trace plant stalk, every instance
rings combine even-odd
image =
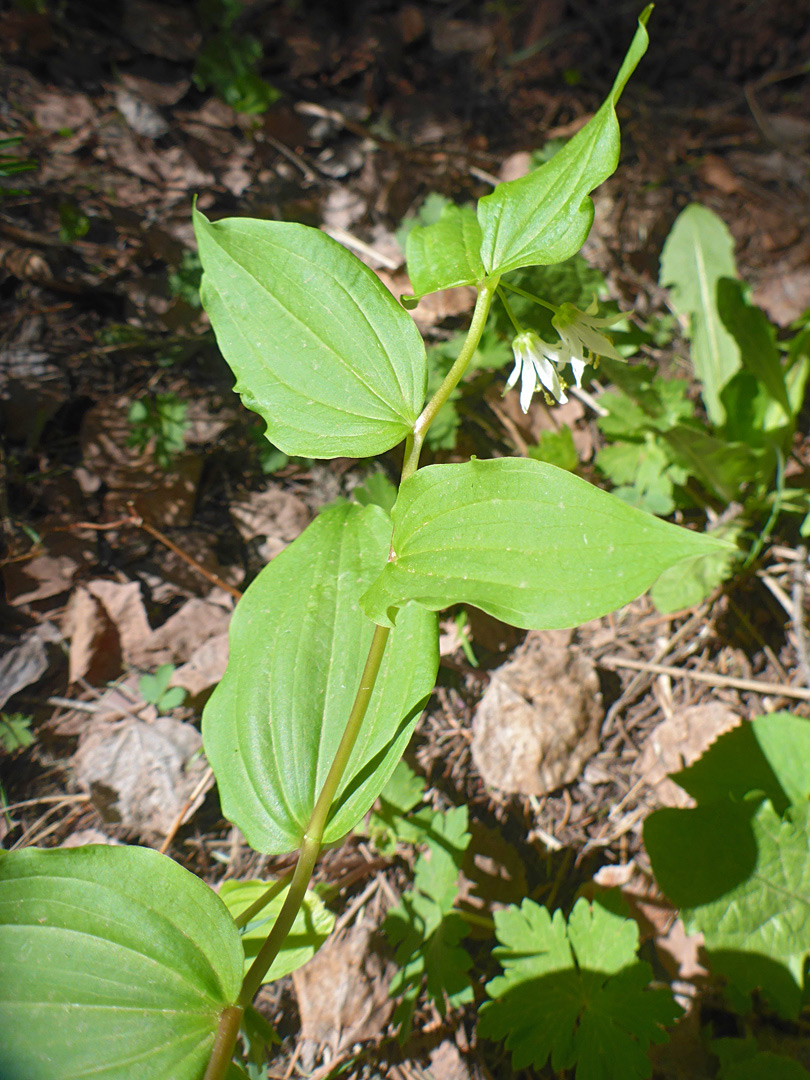
[[[360,732],[382,661],[390,630],[375,624],[374,633],[356,697],[337,751],[304,833],[298,858],[287,895],[274,925],[244,978],[237,1005],[223,1010],[213,1049],[204,1080],[224,1080],[232,1058],[243,1012],[251,1003],[291,929],[302,905],[322,844],[323,835],[334,799]],[[405,480],[417,470],[426,431],[461,379],[480,341],[499,279],[493,276],[480,285],[471,324],[459,355],[440,386],[416,421],[413,433],[407,440],[401,480]],[[272,888],[250,909],[252,914],[272,898]]]
[[[233,1057],[233,1053],[244,1010],[241,1006],[235,1005],[225,1008],[221,1014],[213,1048],[203,1080],[224,1080]]]
[[[462,378],[479,344],[496,290],[500,279],[496,276],[485,280],[480,286],[470,326],[462,348],[456,360],[438,389],[425,407],[415,423],[413,433],[407,440],[405,458],[402,471],[402,480],[408,479],[417,469],[426,433],[438,413]]]

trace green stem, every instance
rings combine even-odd
[[[375,626],[369,652],[352,709],[340,743],[305,832],[290,886],[279,914],[265,941],[244,978],[237,1005],[224,1010],[221,1015],[214,1046],[204,1080],[223,1080],[232,1059],[243,1012],[252,1002],[264,978],[290,931],[303,902],[321,847],[323,834],[333,801],[361,728],[381,664],[390,631],[387,627]]]
[[[413,433],[407,440],[405,456],[402,472],[402,480],[408,479],[417,469],[425,436],[429,427],[458,384],[465,372],[479,344],[499,281],[497,276],[484,281],[479,288],[477,299],[470,326],[462,348],[452,367],[436,392],[427,404],[415,423]]]
[[[204,1076],[203,1080],[224,1080],[232,1059],[235,1045],[244,1011],[242,1007],[235,1005],[224,1009],[220,1016],[218,1029],[216,1033],[214,1046]]]
[[[517,334],[522,334],[524,329],[520,324],[515,315],[504,290],[500,284],[497,290],[498,297],[502,304],[507,314],[514,327]]]
[[[239,915],[233,919],[238,930],[247,925],[269,903],[286,887],[292,877],[292,871],[272,883],[265,892]]]
[[[555,313],[560,309],[557,306],[523,289],[508,282],[504,281],[503,287]]]

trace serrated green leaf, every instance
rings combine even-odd
[[[728,798],[741,801],[751,792],[760,791],[771,801],[778,812],[783,815],[790,804],[802,803],[810,799],[810,771],[806,768],[810,757],[810,720],[783,711],[758,717],[749,723],[743,723],[720,736],[699,759],[687,768],[671,774],[671,778],[700,803],[714,802]]]
[[[402,814],[407,813],[421,802],[426,785],[425,779],[415,774],[405,761],[400,760],[382,791],[379,797]]]
[[[724,222],[708,209],[698,204],[691,204],[677,218],[662,250],[659,279],[660,285],[670,288],[674,307],[679,314],[688,316],[691,322],[691,357],[709,419],[716,426],[722,426],[727,417],[720,395],[723,388],[742,366],[739,347],[719,316],[717,288],[721,278],[735,278],[734,242]]]
[[[33,744],[35,740],[35,734],[29,729],[33,721],[32,716],[19,713],[9,714],[0,711],[0,744],[8,754],[19,749],[23,749]]]
[[[253,848],[272,854],[297,849],[348,720],[374,630],[359,608],[358,598],[384,567],[390,540],[390,519],[379,507],[342,504],[323,512],[302,534],[261,572],[237,605],[230,628],[230,655],[226,674],[204,709],[203,736],[206,753],[216,775],[224,814],[238,825]],[[390,639],[362,729],[335,800],[323,840],[335,841],[351,830],[376,799],[402,753],[434,683],[438,665],[436,619],[413,605]]]
[[[776,1053],[758,1050],[756,1040],[750,1039],[750,1051],[739,1056],[727,1054],[721,1057],[721,1069],[717,1080],[808,1080],[810,1074],[798,1061]],[[745,1044],[739,1039],[725,1039],[712,1041],[712,1048],[719,1056],[723,1044]]]
[[[574,626],[615,609],[644,592],[663,570],[683,559],[728,548],[724,542],[672,526],[637,510],[571,474],[541,462],[522,459],[501,459],[425,467],[403,482],[393,514],[394,530],[391,556],[379,578],[360,601],[371,619],[390,626],[397,608],[411,599],[434,611],[458,603],[470,603],[504,621],[520,627],[552,628]]]
[[[578,456],[571,430],[568,426],[564,426],[558,431],[547,431],[541,432],[537,445],[528,449],[528,456],[536,460],[543,461],[569,471],[575,471],[579,464]]]
[[[671,459],[656,437],[648,431],[644,442],[629,442],[619,441],[602,448],[598,453],[595,462],[598,468],[608,476],[613,483],[621,486],[615,488],[613,493],[629,504],[656,515],[665,516],[671,513],[675,506],[673,495],[675,481],[672,474],[674,470]]]
[[[405,815],[421,802],[425,786],[425,780],[415,774],[404,761],[400,759],[380,795],[378,806],[369,816],[368,833],[378,851],[387,856],[394,855],[398,841],[414,844],[424,840],[424,828],[420,822],[409,819]]]
[[[481,232],[474,208],[448,204],[443,208],[440,219],[434,224],[412,228],[407,237],[407,268],[415,296],[420,298],[425,295],[443,289],[464,285],[475,285],[485,277],[480,255]]]
[[[414,889],[404,894],[400,905],[390,910],[383,926],[394,949],[399,970],[392,981],[390,994],[403,999],[394,1014],[394,1021],[400,1025],[400,1039],[408,1038],[414,1006],[423,985],[443,1016],[446,1011],[446,1004],[455,1005],[472,1000],[472,988],[467,972],[472,962],[469,953],[458,944],[467,933],[467,926],[462,916],[453,910],[458,891],[459,869],[470,838],[467,828],[467,807],[463,806],[432,814],[425,835],[429,851],[420,855],[415,867]]]
[[[409,434],[424,402],[426,375],[425,347],[414,323],[370,269],[323,232],[294,223],[237,218],[211,223],[195,209],[194,226],[204,273],[200,292],[224,356],[236,377],[235,392],[266,421],[268,439],[287,454],[307,457],[370,456],[390,449]]]
[[[414,888],[433,900],[443,912],[449,912],[457,895],[457,879],[464,853],[469,845],[470,835],[467,831],[468,819],[467,806],[453,807],[445,813],[437,812],[432,815],[426,834],[428,853],[419,856],[414,869]]]
[[[397,493],[397,488],[388,478],[384,472],[378,470],[367,477],[363,484],[354,489],[353,494],[354,499],[362,506],[373,504],[378,506],[389,513],[396,501]]]
[[[314,956],[334,928],[335,918],[314,891],[307,890],[290,932],[285,939],[278,954],[262,980],[266,984],[277,980],[299,968]],[[279,913],[289,890],[289,883],[244,927],[240,935],[245,954],[245,972],[249,968],[258,953]],[[234,919],[240,915],[263,895],[273,883],[259,880],[243,881],[227,880],[220,886],[219,895]]]
[[[682,915],[688,932],[702,931],[713,970],[726,975],[737,989],[747,993],[758,987],[784,1016],[796,1016],[800,1005],[804,966],[810,951],[810,864],[806,858],[810,836],[807,802],[792,807],[783,822],[768,799],[756,807],[756,803],[708,802],[688,811],[660,810],[645,821],[644,838],[658,882],[671,899],[682,906]],[[678,856],[688,853],[688,862],[677,865]]]
[[[561,911],[551,914],[528,898],[519,908],[511,907],[495,913],[496,935],[501,945],[495,952],[505,972],[486,985],[490,1000],[481,1007],[478,1035],[505,1040],[516,1069],[532,1065],[540,1068],[550,1059],[554,1071],[577,1067],[577,1080],[625,1080],[648,1076],[651,1069],[646,1053],[647,1044],[666,1040],[661,1025],[672,1022],[679,1012],[668,991],[649,989],[652,973],[648,965],[637,961],[638,931],[636,924],[582,898],[575,904],[567,927]]]
[[[652,9],[651,4],[640,15],[638,28],[609,95],[590,122],[579,132],[547,163],[525,177],[499,185],[494,192],[478,201],[478,215],[483,237],[481,256],[486,273],[499,275],[523,266],[561,262],[575,254],[585,242],[593,220],[594,208],[589,193],[615,171],[619,156],[620,137],[615,108],[623,89],[647,48],[648,36],[645,27]]]
[[[235,1003],[241,987],[243,955],[238,933],[223,903],[206,884],[168,858],[146,848],[101,845],[62,850],[25,849],[0,856],[0,1075],[6,1080],[169,1080],[200,1080],[210,1055],[221,1010]]]

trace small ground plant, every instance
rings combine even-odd
[[[284,454],[300,458],[372,457],[404,444],[398,490],[370,478],[360,499],[331,505],[255,579],[233,613],[228,670],[203,712],[203,739],[225,814],[258,853],[299,853],[293,874],[274,882],[228,882],[218,894],[181,866],[151,849],[124,845],[6,852],[0,858],[0,1076],[33,1080],[106,1076],[118,1080],[234,1080],[256,1070],[274,1036],[252,1003],[261,984],[294,970],[314,953],[333,927],[333,917],[308,887],[319,853],[359,826],[390,780],[433,688],[438,666],[437,611],[465,603],[521,628],[569,627],[610,612],[647,590],[665,571],[733,555],[730,541],[671,525],[538,458],[494,458],[420,467],[422,447],[482,342],[495,301],[510,324],[514,365],[506,387],[517,387],[524,412],[537,390],[561,402],[595,355],[621,360],[608,333],[617,320],[588,303],[552,302],[521,285],[526,268],[564,264],[582,247],[594,218],[589,193],[616,169],[620,145],[615,105],[647,47],[647,8],[609,95],[589,124],[526,178],[501,185],[472,208],[444,207],[437,220],[411,229],[406,256],[415,296],[460,285],[474,286],[477,299],[469,329],[437,385],[430,385],[426,349],[411,317],[367,267],[323,232],[294,223],[235,218],[213,222],[193,211],[203,272],[201,297],[242,398],[265,422],[267,439]],[[488,982],[479,1032],[505,1042],[516,1063],[575,1070],[579,1080],[648,1075],[647,1050],[677,1013],[669,989],[652,984],[652,971],[636,956],[638,930],[610,901],[579,899],[566,918],[527,899],[496,914],[500,974]],[[440,1009],[472,998],[464,919],[455,906],[459,861],[469,841],[466,808],[415,810],[421,793],[388,790],[372,825],[391,843],[409,827],[424,844],[412,888],[389,915],[387,929],[402,968],[394,987],[403,1034],[423,985]],[[726,816],[769,835],[802,828],[801,806],[780,824],[778,800],[750,802],[750,818]],[[704,927],[715,891],[684,898]],[[166,678],[161,672],[142,692],[165,706]],[[806,954],[791,943],[778,953],[794,971]],[[166,424],[150,414],[137,418],[155,439]],[[740,792],[720,793],[724,811]]]

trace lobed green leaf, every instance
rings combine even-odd
[[[547,909],[526,898],[520,908],[512,906],[495,913],[496,935],[501,946],[494,951],[504,971],[485,987],[490,998],[481,1008],[478,1035],[505,1040],[516,1070],[531,1065],[541,1068],[550,1058],[552,1069],[559,1071],[576,1066],[577,1080],[628,1080],[649,1075],[651,1067],[645,1050],[650,1043],[666,1040],[662,1025],[674,1021],[678,1011],[668,991],[649,989],[652,973],[648,965],[637,961],[638,931],[636,924],[582,898],[574,906],[568,924],[559,910],[552,916]]]

